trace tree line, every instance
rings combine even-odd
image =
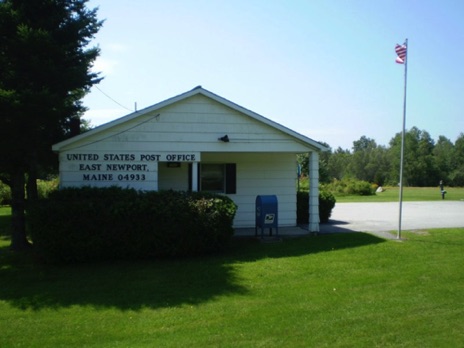
[[[427,131],[413,127],[405,133],[403,172],[403,183],[407,186],[429,187],[438,186],[441,179],[448,186],[464,186],[464,132],[453,142],[445,136],[440,136],[435,142]],[[364,136],[353,142],[352,150],[337,148],[334,152],[327,143],[322,143],[331,150],[320,154],[320,182],[325,183],[350,178],[361,180],[383,186],[399,184],[399,178],[401,155],[401,133],[397,133],[390,141],[388,146],[378,145],[375,140]],[[299,156],[299,161],[302,166],[302,173],[307,175],[308,167],[308,155]]]

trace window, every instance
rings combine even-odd
[[[200,191],[207,191],[212,192],[221,193],[225,192],[225,164],[201,164],[200,175],[200,188],[199,186]]]
[[[236,164],[234,163],[227,164],[215,163],[200,163],[198,167],[199,172],[198,175],[198,186],[200,191],[204,191],[217,193],[236,194]],[[191,174],[192,166],[189,164],[189,188],[191,191]]]

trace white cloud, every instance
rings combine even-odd
[[[119,63],[115,60],[113,60],[101,57],[98,57],[95,62],[92,68],[92,71],[96,72],[100,72],[103,74],[102,75],[106,76],[114,72],[116,67]]]

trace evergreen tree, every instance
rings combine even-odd
[[[97,9],[90,10],[86,8],[86,0],[0,0],[0,174],[0,179],[11,187],[12,195],[12,214],[13,226],[11,248],[17,250],[28,247],[25,229],[25,194],[24,189],[27,177],[30,185],[34,185],[40,166],[49,163],[51,156],[51,145],[69,135],[70,125],[78,120],[85,109],[80,101],[92,85],[100,81],[98,74],[89,71],[99,52],[98,47],[88,48],[90,41],[98,31],[103,23],[97,19],[96,13]],[[28,199],[34,198],[34,189],[31,187]]]

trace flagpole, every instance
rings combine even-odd
[[[409,49],[408,44],[408,40],[407,37],[405,41],[406,51],[406,58],[404,62],[404,91],[403,114],[403,123],[402,127],[401,148],[400,170],[399,197],[399,221],[398,228],[397,239],[401,239],[402,217],[402,212],[403,190],[403,174],[404,152],[405,135],[406,119],[406,106],[407,84],[407,66],[408,62],[407,53]]]

